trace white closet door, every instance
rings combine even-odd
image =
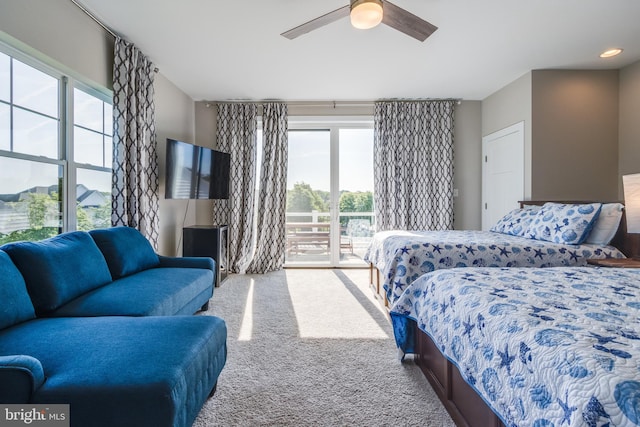
[[[520,122],[484,137],[482,147],[483,162],[482,173],[483,177],[482,214],[482,230],[488,230],[506,213],[519,206],[517,202],[524,199],[524,122]]]

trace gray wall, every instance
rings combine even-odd
[[[460,230],[481,230],[481,194],[482,141],[481,137],[482,117],[482,103],[478,101],[464,101],[455,108],[454,147],[454,188],[458,190],[458,196],[454,198],[454,228]]]
[[[373,117],[374,113],[374,109],[371,102],[349,102],[345,104],[328,102],[294,102],[288,102],[288,114],[291,116],[362,116]]]
[[[485,99],[482,103],[482,135],[485,136],[519,121],[525,121],[525,199],[577,200],[581,199],[618,200],[618,70],[595,71],[553,70],[533,70]]]
[[[68,0],[2,0],[0,17],[0,39],[54,67],[72,76],[100,89],[112,89],[113,48],[114,38],[87,16]],[[161,164],[160,173],[161,192],[160,197],[160,231],[159,252],[166,255],[175,254],[187,205],[187,201],[165,201],[163,197],[165,142],[166,137],[181,138],[191,142],[195,139],[195,127],[194,108],[193,101],[159,73],[155,85],[156,127],[158,135],[158,156]],[[195,221],[195,213],[192,206],[186,216],[186,222],[190,224]]]
[[[76,78],[81,76],[86,83],[112,89],[112,78],[114,38],[106,32],[68,0],[2,0],[0,15],[0,30],[5,33],[1,38],[19,48]],[[18,46],[12,42],[11,38],[19,40]]]
[[[525,199],[532,199],[531,193],[532,143],[531,121],[532,111],[532,73],[528,72],[513,82],[488,97],[482,101],[482,137],[486,136],[524,120],[525,146]],[[481,180],[481,171],[476,179]]]
[[[181,239],[183,225],[194,225],[196,221],[196,204],[203,201],[173,200],[164,199],[165,188],[166,139],[170,138],[191,143],[195,142],[195,109],[193,100],[162,75],[158,74],[154,82],[156,114],[156,127],[158,147],[157,151],[160,169],[160,188],[159,192],[160,216],[160,233],[159,252],[165,255],[182,255]]]
[[[532,83],[532,195],[535,199],[579,200],[616,200],[618,191],[617,181],[618,159],[618,70],[579,71],[563,70],[533,70]]]
[[[196,139],[195,143],[198,145],[216,149],[216,134],[217,130],[216,109],[214,104],[206,102],[195,102],[195,129]],[[194,202],[196,206],[195,220],[195,224],[204,225],[211,224],[213,216],[213,202],[205,200],[198,200]]]
[[[620,70],[619,107],[619,112],[620,118],[619,122],[618,175],[620,176],[633,173],[640,173],[640,61],[635,63]],[[621,178],[618,178],[618,190],[619,199],[622,200],[623,196]]]

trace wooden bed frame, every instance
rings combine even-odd
[[[415,326],[415,339],[416,351],[414,355],[415,360],[457,426],[462,427],[504,427],[502,421],[468,383],[464,379],[457,368],[443,355],[427,334]],[[638,257],[640,253],[640,234],[628,234],[626,230],[626,219],[623,213],[619,228],[611,244],[622,251],[628,257]],[[371,266],[370,271],[370,282],[378,298],[380,278],[378,270]],[[521,201],[519,205],[529,204],[542,205],[546,201]],[[377,288],[373,283],[374,268],[377,276]],[[588,202],[563,202],[567,203],[590,203]]]
[[[498,417],[468,383],[464,380],[456,366],[451,363],[440,351],[427,334],[416,327],[415,352],[414,356],[416,363],[420,368],[457,426],[462,427],[505,427]]]

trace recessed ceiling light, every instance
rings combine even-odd
[[[624,50],[620,48],[611,48],[613,49],[609,49],[600,54],[600,57],[603,58],[608,58],[616,56],[622,52]]]

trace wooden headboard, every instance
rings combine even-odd
[[[627,233],[626,224],[626,217],[624,209],[623,214],[616,234],[610,244],[618,249],[628,257],[632,257],[636,258],[640,256],[640,234],[631,234]],[[520,207],[527,205],[542,205],[547,202],[580,204],[589,203],[596,203],[593,201],[569,201],[547,200],[542,201],[540,200],[535,200],[519,201]],[[609,202],[600,202],[603,203],[611,203]]]

